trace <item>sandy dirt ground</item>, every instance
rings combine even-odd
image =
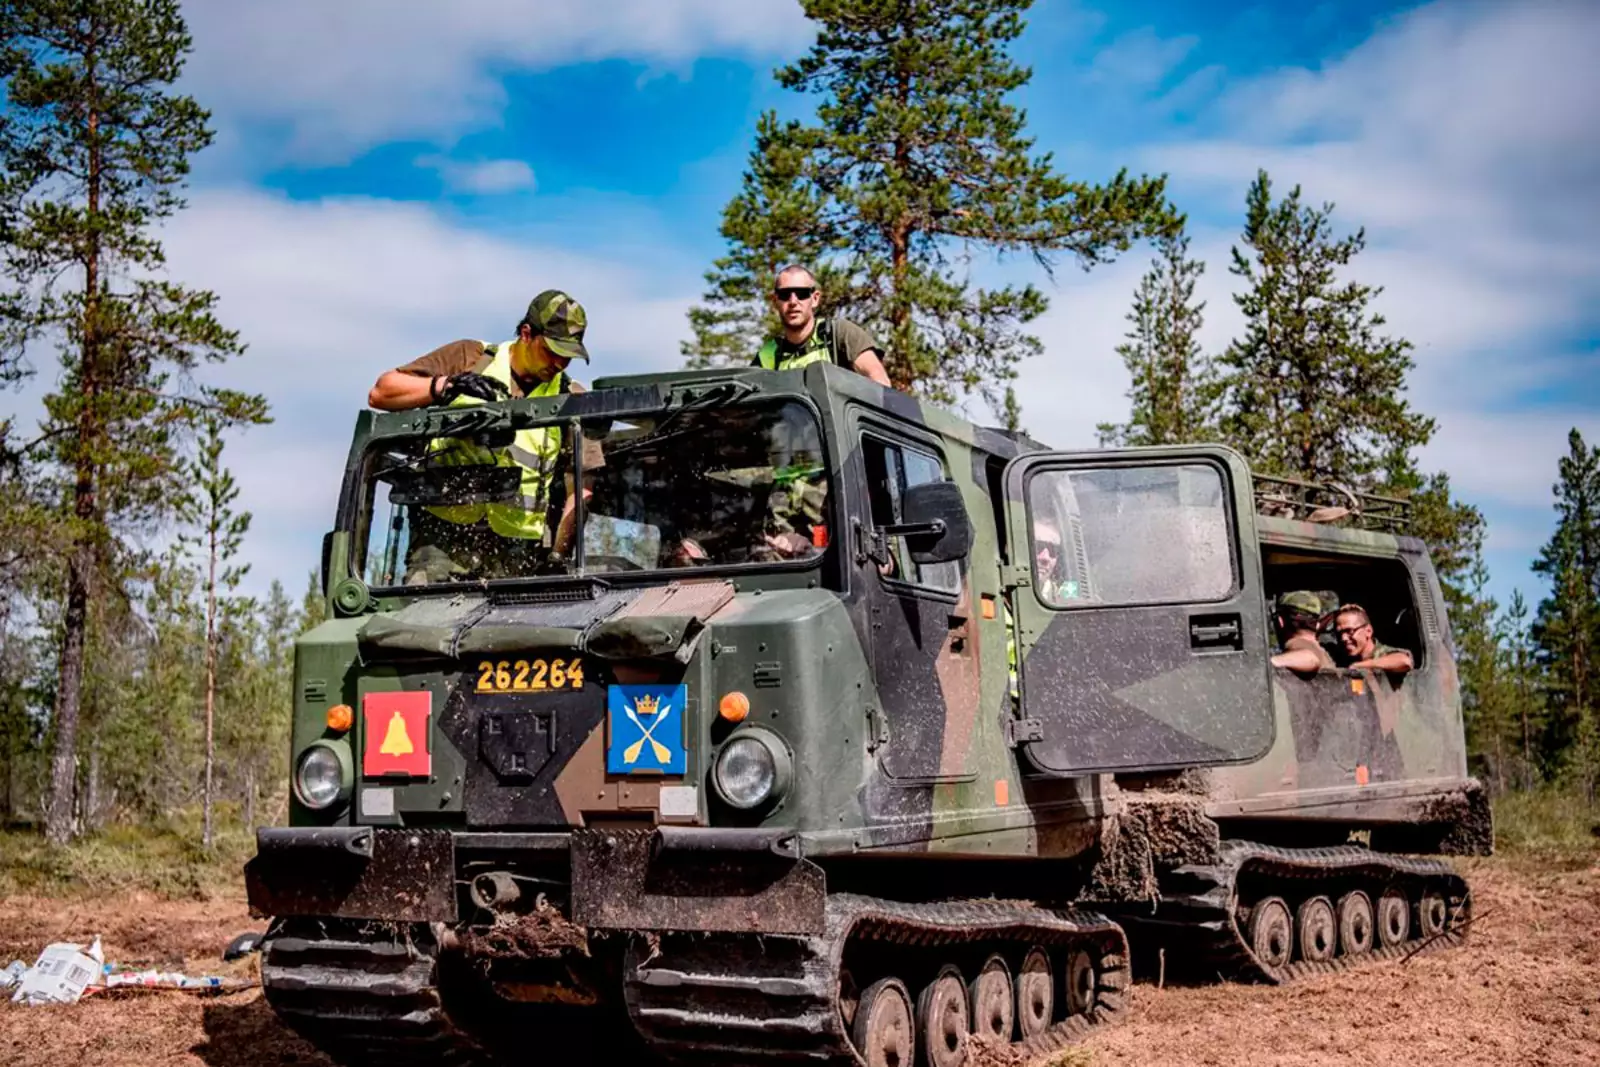
[[[1355,1063],[1434,1067],[1466,1065],[1600,1065],[1600,863],[1586,867],[1520,866],[1497,859],[1464,864],[1477,895],[1478,920],[1466,947],[1421,955],[1402,965],[1377,965],[1281,988],[1226,986],[1179,988],[1137,984],[1124,1022],[1056,1061],[1098,1067],[1189,1065],[1266,1067]],[[323,1067],[330,1062],[278,1025],[256,991],[212,998],[168,992],[93,998],[71,1007],[28,1008],[0,1003],[0,1064],[48,1063],[54,1067],[177,1065],[184,1067]],[[101,935],[110,960],[217,973],[221,946],[251,925],[240,898],[206,904],[126,898],[64,901],[22,897],[0,901],[0,961],[33,956],[46,941]]]

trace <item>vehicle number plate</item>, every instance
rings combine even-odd
[[[538,692],[581,689],[584,684],[584,672],[581,657],[553,658],[486,660],[479,662],[477,668],[476,693]]]

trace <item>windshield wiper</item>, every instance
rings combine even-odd
[[[657,424],[653,432],[639,440],[648,440],[660,437],[666,429],[681,418],[686,413],[737,400],[757,390],[755,386],[747,382],[736,380],[730,380],[717,385],[691,400],[685,402],[678,407],[669,411]]]

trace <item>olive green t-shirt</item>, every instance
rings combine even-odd
[[[880,348],[871,333],[864,328],[844,318],[831,319],[818,319],[814,326],[813,336],[798,344],[789,341],[781,334],[776,337],[776,356],[779,366],[786,359],[796,358],[808,351],[814,340],[823,340],[830,329],[837,329],[837,344],[830,345],[830,359],[838,365],[853,370],[855,360],[864,352]],[[751,365],[760,366],[760,358],[758,353],[751,361]]]

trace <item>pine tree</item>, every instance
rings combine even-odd
[[[1215,398],[1214,375],[1196,337],[1203,323],[1204,303],[1194,301],[1194,287],[1206,265],[1188,257],[1189,239],[1180,226],[1158,239],[1156,259],[1136,290],[1133,307],[1126,317],[1131,325],[1126,342],[1117,348],[1130,375],[1130,416],[1127,424],[1100,424],[1099,437],[1102,447],[1124,447],[1194,442],[1209,438]]]
[[[3,270],[11,287],[0,299],[0,351],[13,354],[40,342],[55,345],[62,363],[61,389],[47,398],[43,432],[66,504],[51,543],[63,546],[67,573],[55,705],[48,836],[59,843],[72,833],[89,611],[107,557],[121,538],[161,522],[176,500],[180,445],[205,412],[228,423],[264,421],[266,404],[260,397],[198,384],[192,372],[203,363],[224,360],[242,351],[236,335],[214,317],[215,296],[166,280],[156,227],[184,205],[180,195],[192,155],[209,144],[208,114],[189,97],[171,91],[192,45],[176,0],[13,0],[0,7],[0,74],[7,100],[0,136],[0,224],[6,236]]]
[[[1583,787],[1592,801],[1600,778],[1600,653],[1600,448],[1589,446],[1575,428],[1569,433],[1569,453],[1559,461],[1557,483],[1552,487],[1558,519],[1555,532],[1534,563],[1533,569],[1551,582],[1550,595],[1540,603],[1532,633],[1540,660],[1548,672],[1551,706],[1543,744],[1547,761]]]
[[[1245,334],[1218,359],[1223,400],[1220,428],[1225,439],[1249,457],[1257,471],[1366,488],[1409,474],[1411,451],[1429,442],[1434,422],[1412,410],[1403,396],[1412,363],[1407,340],[1379,335],[1385,320],[1369,308],[1382,289],[1339,277],[1366,244],[1363,230],[1339,239],[1333,235],[1330,203],[1316,209],[1302,204],[1299,186],[1274,203],[1269,176],[1262,170],[1248,191],[1243,248],[1233,248],[1231,270],[1247,287],[1234,298],[1246,321]]]
[[[1032,0],[801,0],[819,35],[808,55],[776,72],[781,86],[819,98],[815,123],[762,121],[743,190],[725,212],[722,231],[731,248],[707,276],[706,304],[690,313],[696,336],[685,352],[691,362],[745,362],[759,346],[774,267],[791,258],[810,261],[833,308],[873,330],[883,349],[891,382],[945,403],[976,390],[998,410],[1019,362],[1042,348],[1023,328],[1046,310],[1046,297],[1032,285],[983,288],[966,277],[972,254],[1027,254],[1047,270],[1062,252],[1089,266],[1170,224],[1162,180],[1119,175],[1101,186],[1066,179],[1024,134],[1026,115],[1006,100],[1032,76],[1007,57]]]
[[[765,337],[776,332],[780,324],[769,300],[771,282],[782,266],[803,264],[813,271],[826,298],[821,314],[852,304],[848,273],[832,265],[831,257],[845,250],[841,233],[823,223],[823,205],[810,175],[810,156],[802,146],[801,124],[781,121],[770,111],[758,119],[755,144],[740,193],[724,208],[721,232],[731,247],[706,274],[705,302],[688,313],[694,337],[680,346],[691,367],[747,364]]]
[[[209,850],[213,844],[213,820],[216,690],[221,618],[233,614],[232,595],[250,566],[233,564],[253,516],[233,509],[239,491],[232,474],[222,463],[224,445],[221,420],[213,417],[204,420],[197,457],[186,466],[192,489],[180,502],[179,519],[194,532],[182,535],[197,551],[204,573],[205,623],[203,845]]]
[[[1542,676],[1532,636],[1527,603],[1519,590],[1515,592],[1496,629],[1497,643],[1502,657],[1507,720],[1511,726],[1513,743],[1517,752],[1517,782],[1524,791],[1533,789],[1539,777],[1539,766],[1535,745],[1544,728],[1545,711]]]

